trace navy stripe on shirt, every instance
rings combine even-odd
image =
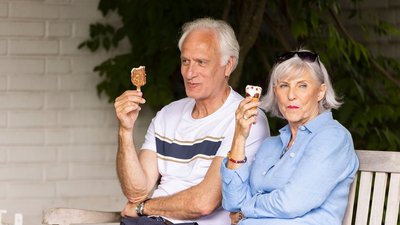
[[[156,143],[157,153],[163,156],[176,158],[185,160],[190,159],[198,155],[214,156],[221,145],[221,141],[213,142],[208,140],[204,140],[198,143],[191,145],[181,145],[174,143],[169,143],[158,138],[156,138]]]

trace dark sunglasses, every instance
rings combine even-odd
[[[315,62],[318,58],[318,54],[308,51],[290,51],[292,52],[287,52],[278,56],[275,61],[277,64],[281,63],[297,55],[301,60],[311,62]],[[319,65],[319,61],[317,61],[318,63]]]

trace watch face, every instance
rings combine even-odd
[[[143,206],[143,202],[142,202],[137,205],[136,206],[136,210],[135,208],[136,213],[138,216],[142,216],[142,213],[143,209],[142,211]]]

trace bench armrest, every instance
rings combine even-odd
[[[44,212],[42,224],[57,225],[85,224],[96,223],[119,223],[121,219],[120,212],[112,212],[89,210],[84,209],[64,208],[52,208]]]

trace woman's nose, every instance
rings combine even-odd
[[[295,92],[296,91],[292,88],[289,88],[287,98],[288,96],[288,100],[294,100],[296,95]]]

